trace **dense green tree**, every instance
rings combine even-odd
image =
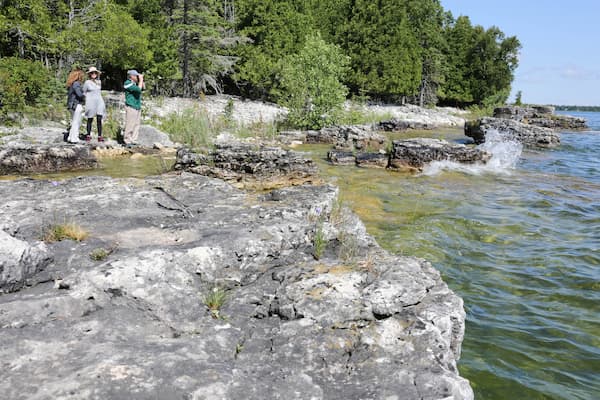
[[[439,0],[405,0],[403,1],[411,30],[415,35],[418,45],[420,61],[421,61],[421,79],[417,96],[415,102],[422,106],[426,104],[433,104],[437,103],[438,91],[444,77],[445,60],[443,50],[445,47],[445,39],[443,33],[445,14]]]
[[[338,113],[343,105],[348,91],[341,81],[347,71],[348,57],[344,55],[339,47],[327,43],[318,35],[311,35],[305,40],[305,44],[298,54],[290,55],[285,58],[282,63],[280,83],[282,91],[279,98],[280,102],[289,109],[288,119],[293,125],[313,129],[318,129],[335,121]]]
[[[252,97],[267,98],[277,97],[278,87],[278,76],[281,60],[288,55],[295,54],[303,47],[305,37],[312,31],[312,25],[309,16],[300,12],[297,7],[302,4],[289,0],[274,1],[270,0],[243,0],[238,3],[238,28],[242,34],[250,40],[239,48],[237,53],[241,58],[235,76],[235,80],[243,93]]]
[[[382,0],[374,2],[369,0],[356,0],[352,9],[352,14],[346,30],[341,33],[344,49],[351,58],[351,71],[349,75],[348,82],[354,93],[366,93],[370,95],[391,98],[407,95],[416,95],[421,81],[421,63],[418,45],[418,41],[410,27],[406,10],[398,6],[398,1],[390,0]]]
[[[235,31],[230,16],[232,3],[214,0],[179,0],[172,3],[173,7],[172,18],[180,40],[179,56],[181,69],[183,92],[183,96],[191,96],[198,93],[204,93],[208,90],[221,91],[220,78],[232,73],[237,58],[231,54],[231,49],[243,41],[243,37],[238,35]]]
[[[520,48],[520,43],[516,37],[507,37],[496,27],[492,27],[486,30],[480,26],[472,26],[468,17],[462,16],[448,26],[447,31],[448,42],[447,53],[448,67],[443,90],[445,102],[458,105],[502,103],[506,101],[518,62],[518,52]]]
[[[350,67],[344,82],[352,93],[389,100],[406,100],[424,105],[440,101],[454,105],[488,104],[505,99],[510,90],[520,45],[516,37],[507,37],[496,26],[488,29],[472,25],[467,17],[454,18],[442,8],[439,0],[99,0],[0,0],[0,56],[42,61],[44,67],[62,80],[72,65],[86,66],[94,64],[106,71],[105,80],[116,85],[121,80],[124,70],[133,67],[144,70],[154,94],[193,96],[207,91],[220,92],[226,82],[227,88],[251,97],[280,99],[287,88],[281,78],[291,70],[285,62],[305,48],[305,39],[319,33],[323,41],[337,46],[350,60]]]

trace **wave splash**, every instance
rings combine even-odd
[[[478,148],[492,154],[491,159],[485,164],[480,163],[470,164],[463,164],[452,161],[434,161],[424,168],[422,175],[431,176],[439,174],[444,171],[456,171],[474,175],[478,175],[486,173],[501,174],[509,175],[516,166],[522,153],[523,148],[522,144],[516,141],[496,130],[490,130],[486,132],[486,142],[478,146]]]

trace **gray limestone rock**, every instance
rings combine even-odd
[[[214,149],[210,150],[208,154],[196,154],[188,149],[178,149],[177,158],[174,168],[178,170],[185,170],[199,174],[235,182],[250,181],[261,181],[274,187],[296,184],[311,181],[315,178],[318,169],[311,159],[301,153],[276,147],[272,147],[241,142],[233,140],[216,142]]]
[[[424,122],[415,121],[393,118],[394,119],[379,122],[376,126],[377,129],[389,132],[405,131],[409,129],[430,130],[435,128],[435,126]]]
[[[42,173],[86,169],[91,169],[97,167],[97,161],[94,155],[92,154],[89,146],[81,145],[70,145],[66,144],[56,145],[13,145],[4,147],[0,147],[0,174]]]
[[[370,168],[387,168],[389,165],[389,155],[381,152],[375,153],[361,152],[356,155],[356,164],[361,167]]]
[[[328,161],[335,165],[356,165],[356,158],[353,152],[347,151],[332,150],[327,153],[327,157]]]
[[[45,216],[54,215],[76,222],[91,234],[85,242],[64,241],[46,245],[52,260],[44,269],[49,278],[13,293],[0,294],[0,392],[6,398],[69,399],[307,399],[473,399],[469,382],[459,376],[456,365],[464,332],[464,312],[461,299],[447,287],[436,270],[424,260],[391,255],[378,246],[355,215],[334,205],[339,192],[333,186],[302,186],[280,189],[264,194],[247,194],[224,182],[186,172],[143,180],[88,177],[51,184],[43,180],[0,181],[0,197],[7,199],[0,214],[0,227],[18,224],[19,240],[33,241]],[[313,258],[313,241],[318,227],[323,230],[326,248],[320,260]],[[216,314],[208,308],[210,294],[221,291],[226,295]],[[89,254],[96,248],[114,249],[103,259],[92,259]],[[29,271],[34,271],[32,262],[22,259]]]
[[[170,139],[168,135],[152,126],[148,125],[141,125],[138,140],[138,145],[145,147],[149,147],[149,148],[162,146],[163,147],[174,147],[175,145]]]
[[[560,134],[556,131],[552,129],[529,124],[525,124],[512,119],[488,117],[473,121],[470,121],[465,124],[465,135],[474,139],[475,143],[481,143],[485,142],[485,136],[490,131],[498,132],[509,140],[514,140],[519,142],[526,146],[535,147],[554,147],[560,145]]]
[[[18,239],[0,229],[0,293],[5,292],[11,292],[21,289],[27,282],[27,280],[43,270],[51,261],[51,259],[44,244],[40,242],[34,245]]]
[[[532,106],[528,107],[510,106],[505,106],[494,109],[494,117],[514,120],[525,124],[554,129],[573,130],[582,130],[587,128],[587,121],[583,118],[564,115],[560,115],[554,114],[555,109],[551,106]]]
[[[374,131],[371,126],[347,125],[342,126],[326,127],[318,131],[308,131],[306,138],[307,143],[330,143],[334,145],[335,149],[340,150],[365,150],[369,149],[376,150],[382,149],[385,145],[386,141],[386,137]]]
[[[485,163],[491,158],[491,154],[480,149],[471,147],[461,144],[452,144],[444,140],[425,138],[417,138],[415,139],[397,140],[393,141],[393,147],[390,159],[390,168],[400,170],[420,170],[427,164],[433,161],[453,161],[463,163]]]

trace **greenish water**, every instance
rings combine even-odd
[[[466,333],[459,367],[462,375],[471,381],[477,399],[600,399],[600,132],[562,134],[562,146],[556,150],[524,151],[517,147],[501,147],[494,150],[494,163],[488,168],[465,168],[449,163],[438,165],[420,175],[401,174],[378,170],[330,166],[323,159],[326,149],[322,147],[307,148],[318,160],[322,173],[330,177],[340,186],[343,200],[359,215],[382,246],[395,253],[419,256],[431,261],[451,288],[464,299],[467,314]],[[462,133],[436,135],[462,141]]]

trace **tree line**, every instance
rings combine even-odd
[[[508,97],[518,59],[520,44],[516,37],[508,37],[497,27],[484,28],[473,24],[467,16],[455,17],[443,8],[438,0],[0,0],[0,82],[36,80],[29,72],[43,69],[51,76],[62,79],[72,67],[94,65],[104,71],[105,85],[117,87],[126,69],[133,68],[144,71],[153,94],[166,95],[197,96],[201,93],[223,92],[279,102],[291,97],[289,90],[299,88],[290,74],[303,71],[290,64],[307,61],[301,54],[319,59],[317,67],[335,75],[343,87],[335,89],[336,95],[356,96],[387,101],[462,106],[502,103]],[[0,87],[6,93],[17,88]],[[24,72],[15,78],[15,68]],[[20,82],[21,89],[29,83]]]

